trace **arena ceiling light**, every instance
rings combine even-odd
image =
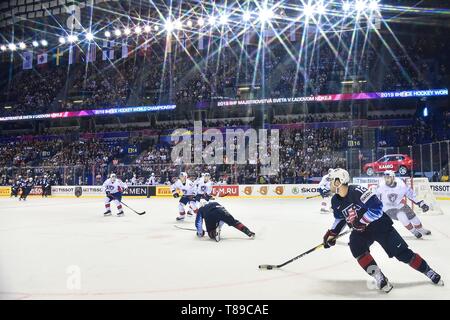
[[[134,30],[134,31],[137,35],[141,34],[142,30],[140,26],[136,26]]]
[[[274,14],[272,10],[273,9],[267,8],[262,8],[259,13],[259,17],[260,21],[264,23],[269,21],[273,18]]]
[[[344,2],[343,2],[342,6],[342,10],[346,13],[350,11],[351,10],[351,6],[350,2],[346,1]]]
[[[22,48],[22,50],[26,48],[26,44],[24,42],[20,42],[18,45],[21,50]]]
[[[39,45],[38,41],[35,40],[33,41],[32,42],[33,47],[38,47]]]
[[[8,48],[4,45],[1,45],[0,48],[1,51],[6,51],[7,49]]]
[[[222,14],[219,19],[219,23],[222,25],[226,25],[228,22],[228,16],[226,14]]]
[[[324,4],[322,3],[324,2],[319,2],[316,7],[316,11],[318,14],[323,15],[326,13],[326,8]]]
[[[357,0],[355,4],[355,7],[356,11],[360,13],[361,12],[365,10],[367,6],[367,5],[366,1],[362,0]]]
[[[60,44],[65,44],[66,43],[66,39],[65,38],[61,36],[61,38],[60,36],[58,40]]]
[[[69,35],[67,38],[67,39],[69,43],[73,43],[77,41],[78,41],[78,36],[76,35]]]
[[[175,27],[174,28],[174,23],[169,19],[165,21],[164,26],[165,30],[170,33],[171,32],[173,31]]]
[[[375,11],[379,10],[379,1],[373,0],[371,0],[369,4],[369,9],[373,11]]]
[[[151,26],[149,25],[145,25],[144,28],[144,32],[149,33],[151,30]]]
[[[251,16],[250,12],[246,11],[244,12],[242,17],[244,22],[246,22],[250,21],[251,17]]]
[[[159,26],[157,25],[154,26],[154,31],[158,31],[159,30]]]
[[[94,35],[90,32],[88,32],[85,37],[87,39],[85,40],[92,41],[94,39]]]
[[[174,28],[174,29],[179,30],[181,30],[183,27],[181,20],[177,19],[176,22],[175,20],[173,24]]]
[[[45,47],[48,45],[48,41],[44,39],[42,41],[41,39],[41,44],[44,48]]]
[[[197,21],[198,26],[203,27],[205,23],[205,21],[201,16]]]
[[[111,35],[110,31],[105,31],[104,36],[107,38],[111,37]]]
[[[8,49],[12,51],[14,51],[18,48],[17,47],[14,43],[10,43],[9,45],[8,43]]]
[[[126,27],[123,32],[126,36],[130,35],[131,31],[130,28]]]
[[[190,20],[188,20],[186,24],[189,28],[192,28],[193,24],[194,23]]]
[[[314,13],[314,7],[308,4],[306,4],[303,9],[303,14],[304,12],[305,17],[311,17]]]
[[[216,17],[214,16],[210,16],[208,19],[208,23],[212,26],[214,26],[216,22]]]
[[[117,37],[121,36],[122,32],[121,33],[120,29],[115,29],[114,31],[114,35]]]

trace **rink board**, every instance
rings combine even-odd
[[[251,199],[256,198],[279,199],[303,199],[314,196],[318,196],[318,184],[292,184],[288,185],[219,185],[213,186],[213,194],[219,197],[236,198],[247,198]],[[53,186],[51,196],[61,198],[104,198],[104,193],[100,186]],[[169,186],[130,186],[124,193],[124,197],[143,198],[158,197],[156,198],[173,197]],[[430,187],[437,200],[450,200],[450,183],[430,183]],[[0,187],[0,197],[9,197],[11,193],[11,187]],[[43,192],[39,192],[40,187],[34,187],[30,196],[41,196]],[[370,186],[372,184],[362,183],[362,185]]]

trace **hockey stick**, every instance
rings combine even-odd
[[[302,257],[314,251],[323,247],[323,242],[315,247],[291,259],[279,265],[269,265],[267,264],[263,265],[259,265],[259,269],[270,270],[274,269],[278,269]],[[337,239],[351,232],[351,230],[348,230],[344,232],[335,237],[335,239]]]
[[[119,202],[134,212],[139,215],[142,215],[146,213],[146,211],[140,212],[138,212],[127,205],[121,201],[119,201]]]
[[[306,199],[310,199],[320,197],[321,195],[320,194],[318,195],[310,196],[306,197]]]
[[[177,225],[174,225],[174,227],[182,230],[194,231],[198,231],[196,229],[190,228],[181,227]]]

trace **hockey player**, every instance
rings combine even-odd
[[[13,197],[13,196],[17,198],[19,191],[21,187],[21,176],[19,176],[19,178],[12,184],[11,189],[11,196],[9,197]]]
[[[336,243],[336,237],[347,223],[352,229],[349,244],[352,254],[364,270],[375,279],[379,289],[388,293],[393,287],[380,269],[370,253],[370,247],[374,241],[378,242],[388,255],[408,264],[414,269],[426,275],[434,284],[443,285],[442,277],[433,270],[421,256],[409,249],[407,244],[394,228],[391,218],[383,212],[381,202],[371,190],[357,185],[348,185],[350,181],[349,173],[343,169],[336,169],[330,174],[331,190],[335,194],[332,198],[332,208],[334,213],[335,221],[332,226],[323,237],[324,248],[328,248]]]
[[[203,176],[196,180],[195,188],[196,186],[196,196],[195,198],[196,202],[196,206],[199,207],[200,203],[200,199],[204,199],[208,201],[214,197],[211,195],[212,191],[212,182],[210,178],[211,178],[209,173],[204,173],[201,175]]]
[[[209,237],[217,242],[221,241],[220,240],[220,235],[222,225],[225,223],[235,228],[244,233],[249,237],[253,239],[255,238],[255,233],[251,231],[244,225],[233,217],[223,206],[216,202],[208,202],[202,198],[200,201],[200,207],[196,217],[195,224],[197,231],[197,236],[200,238],[204,236],[205,232],[203,229],[203,220],[205,221],[206,231]]]
[[[330,175],[333,170],[334,169],[330,168],[327,175],[323,176],[318,186],[318,190],[322,198],[320,213],[329,213],[331,208],[331,200],[330,179]]]
[[[117,178],[116,174],[112,173],[109,178],[103,183],[102,190],[106,193],[105,204],[106,211],[103,216],[111,216],[111,211],[110,206],[111,202],[114,203],[119,211],[117,215],[119,217],[125,216],[121,204],[122,195],[123,191],[129,187],[119,179]]]
[[[28,196],[32,189],[34,185],[32,176],[31,178],[30,176],[27,180],[22,181],[21,187],[22,191],[19,201],[21,200],[26,201],[27,196]]]
[[[185,207],[187,204],[191,208],[193,208],[195,213],[197,212],[195,205],[195,192],[196,192],[194,184],[188,177],[187,172],[181,172],[178,179],[175,183],[171,185],[171,191],[174,198],[180,198],[178,191],[179,189],[183,193],[179,201],[179,215],[176,219],[177,221],[184,220],[186,214]],[[188,215],[192,215],[188,209]]]
[[[151,173],[151,175],[148,180],[147,184],[152,186],[156,185],[156,178],[154,173]]]
[[[383,204],[383,209],[390,218],[401,222],[407,230],[411,232],[415,237],[420,238],[424,235],[430,235],[431,232],[423,227],[421,222],[412,209],[404,201],[405,196],[421,208],[423,212],[427,212],[429,210],[429,206],[423,201],[418,201],[415,192],[409,187],[399,178],[395,176],[395,172],[390,170],[384,171],[384,180],[380,182],[379,186],[376,190],[376,194]]]
[[[48,179],[47,175],[44,175],[43,179],[41,181],[41,185],[43,193],[42,192],[42,197],[46,197],[50,195],[51,193],[51,186],[50,179]]]

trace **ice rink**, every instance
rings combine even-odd
[[[238,199],[224,198],[220,200],[234,217],[256,232],[256,238],[252,240],[233,228],[224,225],[221,242],[217,243],[207,238],[198,239],[194,232],[175,228],[177,212],[177,200],[172,198],[124,199],[125,203],[138,210],[146,210],[147,214],[139,216],[125,208],[125,217],[103,217],[103,199],[46,199],[32,197],[22,204],[16,199],[0,198],[0,299],[281,299],[450,299],[450,202],[439,201],[446,214],[439,216],[420,216],[425,226],[432,231],[432,235],[419,240],[410,235],[397,221],[395,225],[413,250],[421,254],[446,282],[444,287],[435,287],[428,278],[402,263],[388,257],[377,243],[372,246],[372,254],[395,288],[388,294],[379,292],[351,255],[347,242],[348,236],[338,241],[337,245],[328,250],[319,250],[278,270],[262,271],[258,269],[258,264],[279,264],[321,243],[323,235],[333,221],[332,214],[324,215],[319,213],[319,200],[287,199]],[[178,225],[193,228],[193,218]]]

